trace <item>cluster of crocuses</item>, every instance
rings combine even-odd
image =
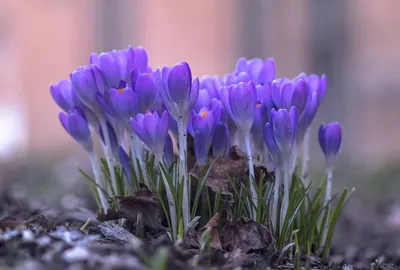
[[[248,155],[250,192],[254,202],[249,204],[251,215],[255,216],[255,209],[260,202],[254,187],[253,159],[263,162],[268,169],[275,171],[276,179],[274,200],[272,212],[276,216],[279,189],[282,184],[284,189],[282,208],[283,218],[289,202],[289,186],[295,169],[300,148],[308,149],[309,128],[324,97],[327,84],[326,76],[309,75],[302,73],[293,79],[276,77],[275,61],[271,58],[264,60],[257,58],[249,60],[242,58],[238,60],[235,71],[226,75],[222,78],[215,76],[193,77],[189,66],[185,61],[170,67],[166,66],[153,70],[149,67],[147,53],[143,47],[131,48],[90,55],[90,64],[82,66],[71,72],[69,80],[64,80],[50,86],[52,97],[64,111],[59,116],[62,124],[68,133],[87,151],[89,155],[103,208],[107,209],[108,203],[101,190],[110,190],[103,179],[98,159],[93,149],[92,133],[98,133],[109,168],[122,164],[127,178],[131,178],[130,163],[134,166],[134,174],[138,166],[144,165],[144,153],[149,150],[155,157],[157,163],[169,164],[173,162],[173,144],[171,136],[178,142],[179,154],[179,163],[178,178],[183,184],[182,214],[184,226],[189,224],[188,170],[186,153],[188,132],[194,139],[194,146],[197,166],[203,166],[207,164],[210,155],[224,155],[231,144],[239,144]],[[326,156],[330,172],[341,147],[341,130],[338,122],[321,126],[319,137],[321,146]],[[116,179],[114,170],[110,169],[110,174],[114,188]],[[145,175],[144,183],[148,185],[151,180]]]

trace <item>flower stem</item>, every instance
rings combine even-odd
[[[167,176],[165,176],[162,170],[160,170],[162,179],[165,187],[167,197],[169,206],[171,223],[173,236],[171,240],[176,240],[177,238],[177,222],[178,224],[177,217],[176,206],[175,201],[172,194],[169,183],[168,184]],[[162,166],[162,158],[157,156],[156,161],[159,165],[161,169]]]
[[[289,204],[289,186],[291,181],[290,162],[289,160],[285,160],[284,163],[283,168],[284,188],[284,192],[282,205],[281,212],[281,226],[283,225],[287,212]]]
[[[105,189],[104,188],[104,182],[102,178],[101,170],[99,164],[98,159],[94,152],[93,151],[88,153],[90,162],[91,164],[94,175],[95,181],[98,186],[97,185],[97,190],[99,195],[101,206],[103,209],[105,213],[106,213],[109,208],[109,204],[101,188]]]
[[[141,142],[133,131],[129,131],[130,144],[131,156],[136,177],[137,180],[140,181],[140,177],[138,165],[138,160],[141,167],[145,170],[143,173],[143,180],[148,188],[150,189],[151,188],[148,177],[147,176],[146,167],[142,159],[141,150],[141,146],[142,148]]]
[[[190,206],[188,186],[188,178],[187,161],[187,157],[186,153],[187,149],[187,121],[184,120],[184,118],[180,118],[177,122],[178,128],[179,150],[180,154],[179,163],[179,171],[178,178],[181,182],[183,177],[183,194],[182,209],[183,213],[182,213],[184,224],[185,229],[189,223],[189,217],[190,213],[189,212]]]
[[[107,125],[105,119],[103,118],[104,119],[100,119],[100,124],[104,135],[105,145],[105,154],[111,177],[112,185],[113,186],[112,190],[117,191],[116,177],[114,167],[115,169],[115,159],[112,151],[110,137],[108,131]]]
[[[251,136],[247,135],[244,138],[248,161],[249,169],[249,173],[250,187],[251,195],[254,205],[254,209],[250,204],[250,209],[252,209],[251,214],[252,212],[252,217],[255,221],[256,217],[256,210],[258,206],[258,196],[254,186],[255,177],[254,174],[254,170],[252,154],[250,142],[250,137]]]
[[[330,167],[328,167],[327,170],[327,183],[326,192],[325,205],[328,212],[327,215],[327,222],[325,222],[325,226],[323,236],[323,240],[322,244],[323,246],[326,241],[326,239],[330,224],[330,216],[331,206],[330,202],[332,198],[331,199],[332,187],[333,169]],[[328,252],[329,254],[329,249]]]
[[[308,128],[305,133],[304,139],[303,142],[302,161],[302,171],[301,178],[304,185],[307,186],[308,184],[308,167],[310,159],[310,128]]]
[[[272,218],[272,224],[274,224],[275,228],[275,230],[280,230],[280,226],[278,226],[278,211],[279,193],[282,175],[282,168],[279,166],[278,165],[275,169],[275,176],[274,191],[273,200],[272,211],[272,215],[271,220]]]

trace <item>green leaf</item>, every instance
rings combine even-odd
[[[347,193],[347,188],[345,188],[339,200],[336,208],[330,220],[330,224],[325,243],[323,250],[323,258],[325,259],[327,258],[332,239],[333,234],[338,218],[343,208]]]
[[[208,177],[217,160],[218,160],[223,153],[225,151],[221,151],[215,159],[214,159],[212,163],[207,170],[205,175],[204,176],[201,180],[197,187],[194,201],[192,211],[192,219],[196,216],[197,208],[200,197],[201,194],[205,185],[206,180]]]

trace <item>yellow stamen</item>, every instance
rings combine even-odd
[[[257,107],[261,107],[261,103],[257,103],[256,106]]]
[[[120,94],[123,92],[124,88],[121,88],[117,90]]]
[[[208,111],[205,111],[201,113],[201,117],[203,118],[207,116],[208,115]]]

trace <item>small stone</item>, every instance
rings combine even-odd
[[[33,242],[35,238],[33,232],[30,230],[25,230],[23,231],[22,232],[22,238],[23,242],[28,243]]]
[[[76,262],[88,260],[89,254],[88,250],[82,247],[78,246],[75,247],[70,249],[69,249],[64,252],[62,256],[65,261],[70,262]]]

